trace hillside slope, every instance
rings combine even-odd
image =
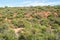
[[[60,40],[60,6],[37,6],[33,7],[10,7],[0,8],[0,40]]]

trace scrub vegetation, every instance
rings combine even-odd
[[[34,6],[28,7],[7,7],[7,6],[3,8],[1,6],[0,9],[0,40],[60,40],[60,6],[58,5],[56,6],[38,6],[32,7]]]

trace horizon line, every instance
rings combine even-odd
[[[28,6],[9,6],[5,5],[7,6],[0,6],[1,7],[36,7],[32,5]],[[60,6],[60,5],[36,5],[39,6]]]

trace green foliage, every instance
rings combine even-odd
[[[60,6],[35,6],[34,8],[32,5],[31,7],[7,7],[7,6],[5,8],[0,8],[0,40],[60,40]],[[18,31],[18,29],[22,29]],[[45,16],[47,16],[46,18]],[[16,31],[18,31],[17,33]],[[56,14],[53,13],[56,13]],[[56,14],[58,14],[56,15]],[[43,16],[41,17],[41,16]],[[23,28],[23,29],[22,28]]]

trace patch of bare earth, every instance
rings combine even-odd
[[[40,16],[43,18],[45,17],[46,19],[51,13],[52,12],[47,12],[43,11],[45,12],[40,12],[36,14]]]
[[[19,36],[19,32],[23,33],[24,28],[14,28],[16,29],[12,29],[14,30],[16,35]]]
[[[33,18],[31,13],[26,13],[25,15],[26,19],[31,20]]]
[[[13,17],[16,17],[17,15],[17,13],[14,13]]]

